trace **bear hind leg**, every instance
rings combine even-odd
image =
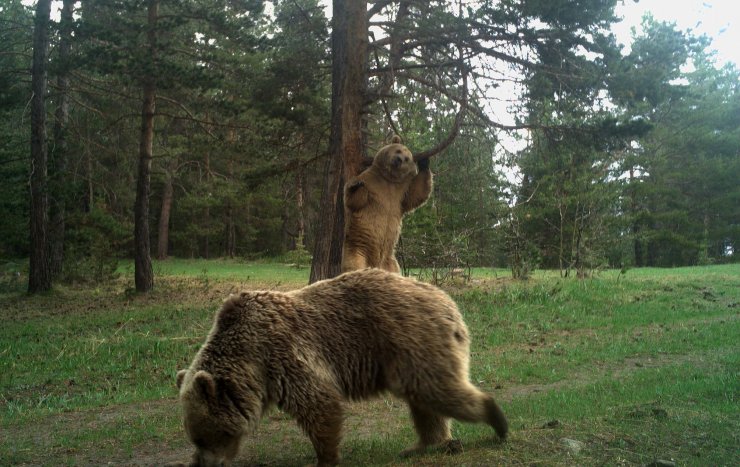
[[[508,432],[508,422],[502,410],[491,396],[487,395],[485,402],[486,416],[486,423],[493,427],[497,434],[501,439],[505,439]]]
[[[434,400],[428,400],[424,405],[433,409],[440,414],[460,421],[477,423],[481,422],[489,424],[501,439],[505,439],[508,432],[508,423],[502,411],[492,396],[481,391],[466,381],[465,383],[457,384],[445,391],[445,395]]]
[[[400,266],[393,253],[391,255],[385,258],[382,263],[381,268],[389,272],[394,273],[400,274],[401,270]]]
[[[401,452],[401,456],[405,457],[421,453],[429,447],[441,447],[450,451],[457,451],[453,447],[454,441],[451,436],[450,423],[450,419],[417,405],[409,404],[410,412],[419,440],[417,444]]]
[[[368,262],[367,258],[358,252],[348,248],[346,248],[343,252],[341,267],[342,273],[366,268],[370,266]]]

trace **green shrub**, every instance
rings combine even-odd
[[[71,216],[68,220],[69,227],[65,241],[65,255],[61,278],[62,282],[79,282],[92,283],[109,281],[117,276],[118,259],[124,254],[125,246],[131,242],[132,226],[125,225],[109,213],[95,206],[89,213],[82,213]]]

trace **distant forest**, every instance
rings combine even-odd
[[[429,151],[436,184],[430,201],[405,219],[398,255],[403,268],[509,267],[515,277],[525,278],[534,268],[549,268],[584,278],[600,268],[665,267],[737,261],[740,244],[740,75],[735,65],[716,66],[708,40],[647,16],[629,51],[621,48],[610,30],[617,0],[486,1],[334,1],[331,9],[318,0],[37,0],[4,0],[0,6],[0,254],[3,263],[21,264],[31,292],[48,289],[55,281],[96,281],[111,276],[119,259],[135,258],[137,290],[146,291],[153,286],[151,258],[269,258],[312,266],[312,281],[335,274],[342,242],[342,186],[395,133],[414,152]]]

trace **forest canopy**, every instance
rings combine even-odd
[[[0,7],[0,216],[0,256],[5,264],[23,264],[41,248],[47,255],[51,278],[62,281],[100,280],[114,273],[118,259],[137,257],[145,249],[156,258],[271,258],[306,266],[325,233],[321,224],[330,212],[332,157],[338,107],[337,72],[345,57],[359,57],[357,85],[359,158],[374,154],[391,133],[399,133],[413,152],[431,151],[435,184],[431,200],[405,221],[398,255],[403,268],[509,267],[517,278],[540,266],[584,276],[601,267],[677,266],[737,261],[740,234],[740,76],[735,65],[716,66],[709,40],[647,16],[627,52],[610,32],[617,0],[541,1],[362,1],[361,15],[335,7],[329,19],[326,2],[315,0],[158,0],[38,1],[5,0]],[[32,233],[37,221],[49,226],[42,239]],[[358,161],[348,158],[343,163],[345,177]],[[150,283],[137,273],[137,288],[144,291]]]

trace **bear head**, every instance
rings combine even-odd
[[[242,439],[247,431],[247,421],[230,392],[228,382],[216,380],[211,374],[205,371],[182,370],[177,373],[177,383],[184,414],[184,427],[188,437],[196,448],[190,466],[217,466],[228,465],[238,453]]]
[[[401,144],[400,136],[394,135],[390,143],[379,150],[373,160],[373,165],[382,175],[386,179],[394,183],[403,182],[412,178],[418,174],[418,168],[411,152],[405,145]]]

